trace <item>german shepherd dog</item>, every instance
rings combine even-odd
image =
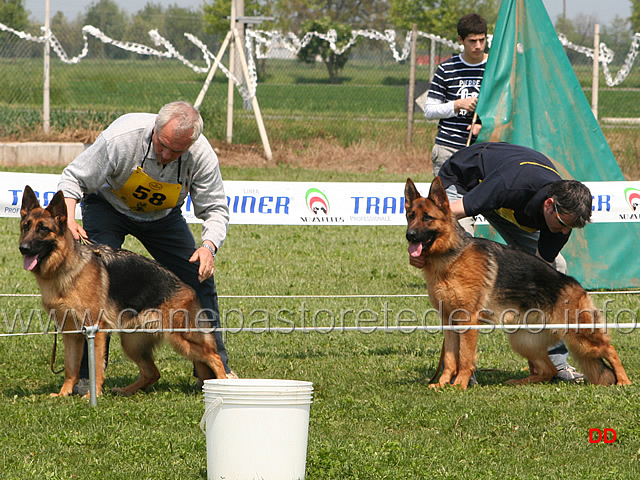
[[[176,351],[194,362],[196,374],[203,380],[211,378],[227,378],[213,335],[197,328],[200,306],[194,291],[171,272],[153,260],[125,250],[116,250],[104,245],[91,246],[75,241],[67,226],[67,210],[62,192],[56,192],[47,208],[41,207],[32,189],[26,185],[22,199],[19,248],[24,258],[24,268],[34,274],[40,289],[44,309],[51,313],[55,312],[57,328],[66,331],[76,332],[86,326],[98,324],[99,328],[132,329],[135,333],[121,333],[121,342],[124,352],[139,366],[140,376],[135,382],[123,388],[113,389],[115,393],[127,396],[152,386],[161,376],[153,360],[153,349],[164,337]],[[83,333],[64,333],[63,340],[65,351],[65,379],[60,391],[51,396],[68,396],[78,380],[85,339]],[[96,396],[101,394],[104,380],[105,332],[98,332],[95,338],[96,362]],[[152,329],[155,333],[135,332],[143,328]],[[188,332],[173,332],[177,329],[190,329]]]
[[[586,292],[576,280],[557,271],[541,259],[519,249],[483,239],[466,236],[464,231],[452,215],[446,193],[438,176],[432,182],[428,198],[422,197],[411,179],[407,180],[405,188],[405,207],[408,226],[406,233],[410,256],[422,256],[426,263],[423,270],[431,303],[439,308],[443,325],[478,325],[482,323],[538,324],[538,328],[518,329],[509,336],[512,349],[530,361],[530,375],[525,378],[510,380],[509,384],[525,384],[550,381],[556,374],[557,369],[550,360],[547,349],[562,339],[590,383],[604,385],[626,385],[630,383],[616,351],[603,331],[595,328],[577,330],[573,328],[552,330],[539,328],[539,324],[601,323],[601,314]],[[445,330],[443,350],[444,367],[436,387],[451,384],[466,389],[475,367],[478,333],[477,329],[466,329],[463,334],[452,330]]]

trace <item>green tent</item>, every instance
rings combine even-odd
[[[541,0],[503,0],[501,6],[482,85],[477,110],[483,126],[478,141],[500,141],[527,146],[543,153],[553,161],[563,177],[585,181],[622,181],[624,178],[597,122]],[[640,223],[597,223],[573,232],[570,240],[563,250],[571,275],[575,277],[588,289],[613,289],[640,286],[635,247],[640,243]]]

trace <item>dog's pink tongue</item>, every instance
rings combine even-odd
[[[24,259],[24,269],[30,271],[34,269],[38,262],[38,260],[37,256],[29,256],[25,255],[23,261]]]
[[[421,255],[422,251],[422,243],[416,242],[417,243],[413,243],[409,244],[408,250],[411,257],[418,257]]]

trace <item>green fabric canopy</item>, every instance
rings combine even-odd
[[[503,0],[501,6],[476,111],[482,122],[482,128],[478,141],[507,142],[532,148],[548,156],[558,168],[563,178],[584,181],[622,181],[624,178],[597,122],[541,0]],[[640,241],[640,223],[599,223],[587,225],[585,229],[575,230],[562,252],[567,261],[570,275],[575,276],[587,289],[610,289],[640,286],[636,249]]]

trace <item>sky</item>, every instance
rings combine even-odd
[[[553,22],[558,15],[562,15],[564,5],[566,5],[566,14],[569,19],[575,18],[579,13],[595,17],[597,22],[603,25],[607,25],[617,15],[625,18],[630,16],[631,4],[630,0],[542,0]],[[203,0],[115,0],[118,5],[130,14],[141,10],[148,1],[165,6],[176,4],[186,8],[197,8],[203,5]],[[50,0],[50,7],[52,16],[58,11],[63,12],[66,17],[71,20],[75,19],[78,14],[85,12],[88,6],[92,4],[93,0]],[[26,9],[31,12],[30,18],[40,22],[44,22],[45,8],[45,0],[25,0]]]
[[[131,14],[135,13],[143,8],[148,3],[159,4],[165,7],[176,4],[184,8],[191,8],[196,9],[203,5],[203,0],[115,0],[116,4],[127,12]],[[58,11],[63,12],[66,17],[71,20],[75,19],[78,14],[85,13],[88,7],[92,4],[97,2],[97,0],[50,0],[51,17]],[[44,21],[46,0],[25,0],[24,4],[27,10],[31,12],[29,18],[42,22]]]

